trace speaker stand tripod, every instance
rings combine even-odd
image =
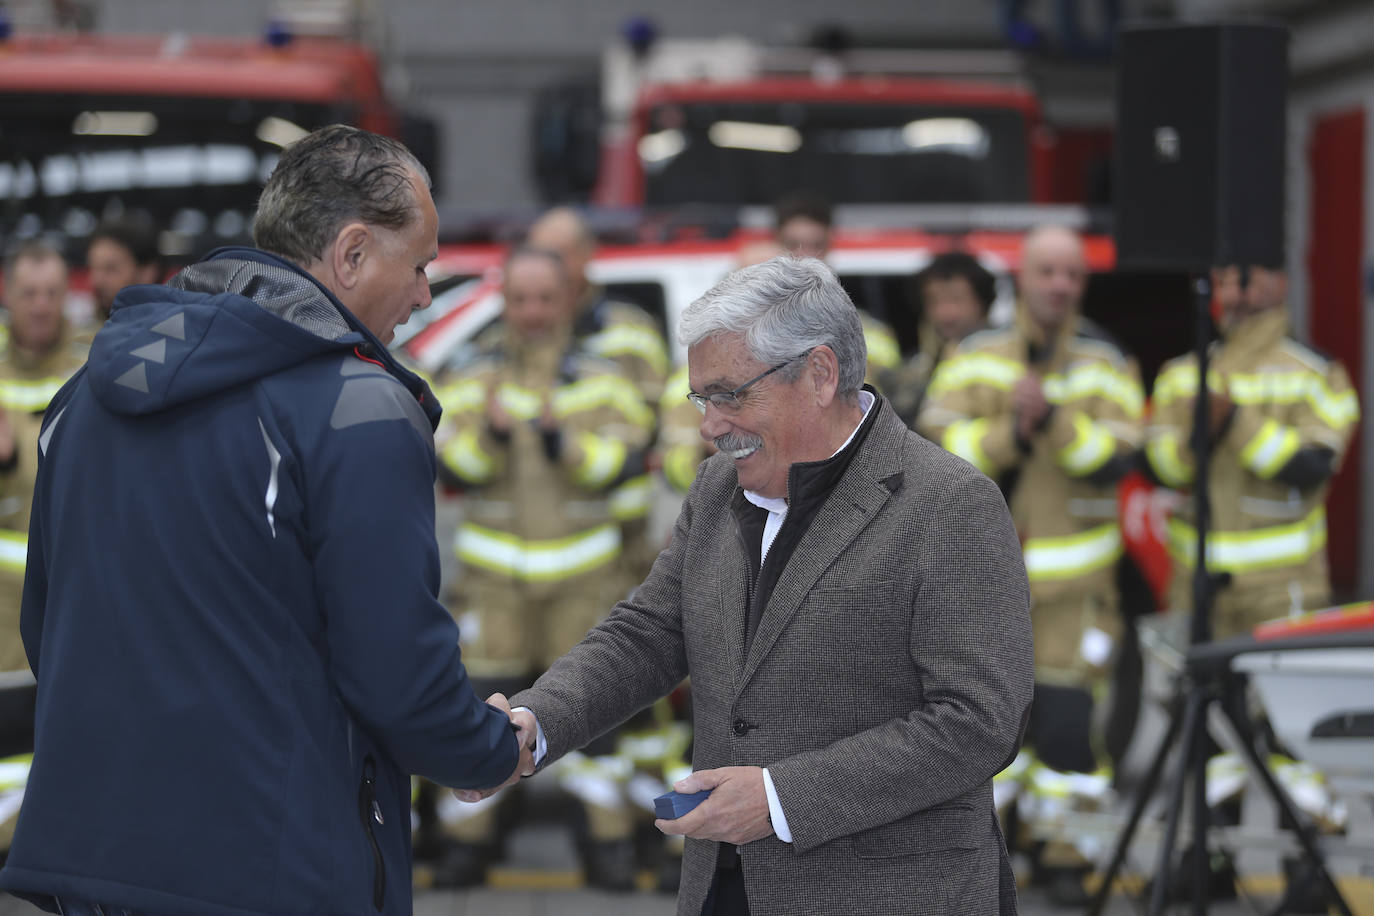
[[[1160,781],[1174,743],[1180,742],[1178,763],[1169,783],[1167,817],[1158,857],[1148,914],[1158,916],[1165,910],[1171,868],[1188,784],[1192,785],[1193,846],[1190,898],[1194,916],[1206,915],[1209,896],[1210,861],[1206,853],[1209,813],[1206,801],[1207,725],[1209,707],[1215,703],[1241,738],[1241,750],[1294,833],[1308,861],[1314,865],[1330,899],[1343,916],[1354,916],[1331,876],[1313,830],[1280,785],[1256,747],[1256,736],[1246,716],[1238,714],[1233,702],[1240,691],[1229,665],[1236,652],[1210,645],[1212,598],[1221,578],[1207,571],[1207,532],[1209,528],[1208,465],[1210,454],[1210,411],[1208,385],[1211,286],[1206,274],[1194,278],[1194,351],[1198,366],[1198,387],[1195,399],[1191,443],[1195,459],[1194,506],[1196,549],[1190,627],[1191,646],[1169,710],[1169,724],[1142,783],[1088,912],[1092,916],[1102,914],[1140,821]]]

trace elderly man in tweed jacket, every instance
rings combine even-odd
[[[862,385],[866,354],[857,311],[829,269],[817,260],[779,257],[729,276],[685,311],[679,333],[689,352],[690,398],[703,410],[702,433],[719,451],[702,465],[666,548],[642,587],[526,691],[512,698],[517,718],[533,715],[544,764],[588,743],[691,676],[695,721],[694,773],[675,787],[682,792],[712,790],[705,803],[659,829],[688,837],[678,907],[679,914],[1007,914],[1016,912],[1015,886],[993,810],[990,779],[1016,752],[1032,693],[1032,660],[1026,573],[1006,507],[995,485],[971,466],[908,430],[878,393]]]

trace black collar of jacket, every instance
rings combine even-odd
[[[826,459],[811,462],[795,463],[789,468],[788,493],[788,517],[801,510],[813,515],[846,471],[875,422],[884,399],[871,385],[864,385],[862,389],[874,395],[874,402],[849,444],[838,453]]]
[[[362,338],[361,342],[349,341],[346,336],[340,342],[353,343],[359,356],[382,364],[386,371],[404,385],[422,408],[433,429],[437,429],[443,408],[426,382],[397,361],[385,345],[315,277],[293,262],[274,254],[255,248],[244,246],[225,246],[211,251],[203,260],[212,260],[224,257],[253,261],[289,270],[310,280],[338,311],[351,330]]]
[[[868,384],[862,388],[874,395],[874,403],[849,444],[838,453],[823,460],[795,463],[789,468],[788,487],[788,512],[769,550],[766,561],[761,561],[761,539],[768,512],[748,502],[741,487],[737,487],[732,502],[732,509],[750,566],[752,582],[756,583],[749,597],[749,616],[746,628],[746,645],[752,638],[754,627],[787,561],[821,507],[847,470],[874,426],[883,404],[883,397]]]

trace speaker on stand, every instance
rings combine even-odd
[[[1253,729],[1232,703],[1236,684],[1226,655],[1220,665],[1210,649],[1212,597],[1221,580],[1207,570],[1209,428],[1207,386],[1211,317],[1210,269],[1221,265],[1282,267],[1284,248],[1287,53],[1288,33],[1282,26],[1258,23],[1223,23],[1206,25],[1153,25],[1124,27],[1118,34],[1117,63],[1114,230],[1119,266],[1137,270],[1185,270],[1194,277],[1195,335],[1198,381],[1191,442],[1197,470],[1193,496],[1197,536],[1190,625],[1191,648],[1171,705],[1169,727],[1153,758],[1088,913],[1102,913],[1142,815],[1160,781],[1174,744],[1179,743],[1180,759],[1167,787],[1169,807],[1148,913],[1163,913],[1186,790],[1192,785],[1193,854],[1190,897],[1194,914],[1206,914],[1208,897],[1206,770],[1208,709],[1214,702],[1242,738],[1242,751],[1285,816],[1341,914],[1352,914],[1330,876],[1313,830],[1280,787],[1254,745]]]

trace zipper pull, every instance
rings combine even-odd
[[[384,826],[385,822],[379,803],[374,797],[371,804],[372,810],[372,815],[377,824]]]

